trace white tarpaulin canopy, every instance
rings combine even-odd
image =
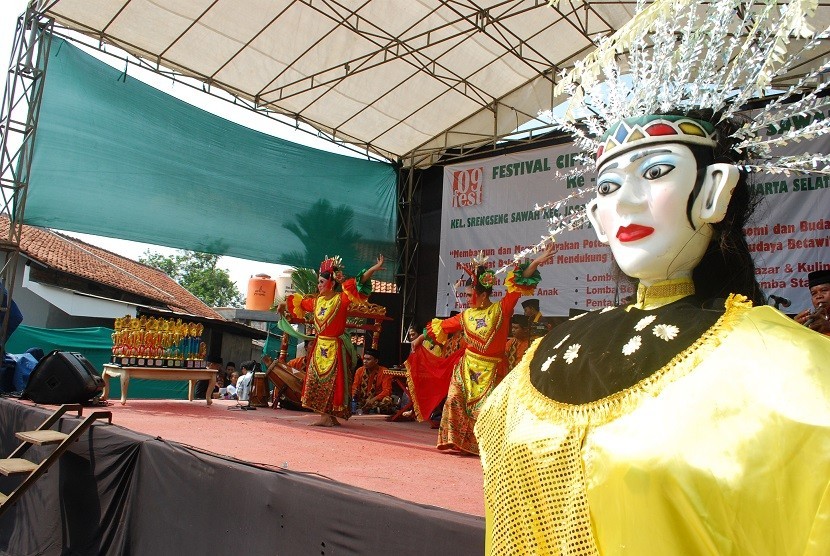
[[[445,148],[480,145],[510,133],[553,105],[552,86],[559,73],[593,48],[593,41],[609,34],[632,17],[634,2],[593,3],[564,0],[554,9],[544,0],[419,1],[413,0],[166,0],[56,0],[42,2],[44,12],[62,25],[114,45],[155,64],[194,77],[267,108],[309,124],[337,140],[352,143],[390,159],[422,166],[431,164]]]
[[[611,34],[631,18],[636,3],[624,1],[596,2],[561,0],[554,8],[545,0],[185,0],[40,0],[42,11],[62,25],[117,46],[161,68],[169,68],[225,90],[256,105],[306,123],[335,140],[353,144],[391,160],[400,160],[404,165],[429,166],[447,149],[492,144],[519,129],[545,129],[548,124],[532,120],[558,103],[552,92],[559,73],[592,50],[597,39]],[[830,20],[828,7],[819,4],[814,27],[822,30]],[[823,61],[827,50],[824,44],[807,59],[807,65]]]

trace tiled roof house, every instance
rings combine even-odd
[[[90,319],[101,318],[108,319],[134,312],[136,307],[144,307],[186,315],[223,320],[220,315],[161,271],[76,239],[48,229],[24,225],[21,236],[21,264],[18,269],[13,297],[24,312],[27,324],[46,327],[86,326],[96,324],[92,322],[81,323],[56,315],[53,306],[45,316],[36,305],[43,305],[44,300],[58,307],[66,316]],[[0,237],[7,237],[9,224],[8,217],[0,216]],[[96,307],[101,314],[95,315]]]

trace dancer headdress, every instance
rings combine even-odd
[[[492,290],[496,283],[496,279],[494,271],[487,269],[479,273],[477,277],[477,281],[481,287],[487,290]]]
[[[495,272],[485,267],[489,257],[485,256],[482,250],[478,255],[472,258],[470,263],[464,266],[464,270],[472,278],[472,285],[474,288],[477,284],[486,289],[491,291],[496,282]],[[479,272],[480,267],[486,270]]]
[[[336,256],[330,257],[326,256],[320,265],[319,272],[320,274],[327,273],[331,273],[332,276],[339,281],[338,276],[342,276],[344,271],[344,266],[340,256]]]

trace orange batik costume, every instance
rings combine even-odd
[[[531,342],[529,338],[521,339],[513,337],[508,340],[505,349],[508,366],[508,371],[512,370],[522,359],[525,353],[530,346]]]
[[[533,295],[540,278],[538,271],[526,278],[521,275],[526,265],[519,265],[507,274],[505,281],[507,292],[502,299],[482,309],[469,308],[449,319],[434,319],[427,327],[427,334],[432,341],[443,345],[449,336],[459,331],[463,333],[465,348],[453,371],[439,429],[438,449],[454,449],[478,455],[478,446],[473,430],[480,408],[492,390],[506,375],[508,370],[505,349],[510,327],[510,319],[519,297]]]
[[[342,291],[308,296],[294,294],[286,298],[286,308],[296,319],[302,319],[305,313],[312,313],[316,336],[311,343],[302,395],[302,405],[316,412],[348,419],[351,415],[349,404],[350,398],[350,372],[353,362],[342,336],[345,332],[347,320],[347,311],[350,301],[366,302],[371,291],[371,282],[361,283],[362,272],[356,279],[352,278],[342,282]]]

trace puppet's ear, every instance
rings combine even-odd
[[[608,243],[608,237],[595,213],[597,209],[597,199],[595,198],[590,201],[586,206],[586,214],[590,222],[594,229],[597,236],[600,241],[606,244]]]
[[[695,214],[698,223],[713,223],[720,222],[725,217],[728,206],[740,175],[739,169],[734,165],[719,163],[707,167],[703,184],[696,203]]]

